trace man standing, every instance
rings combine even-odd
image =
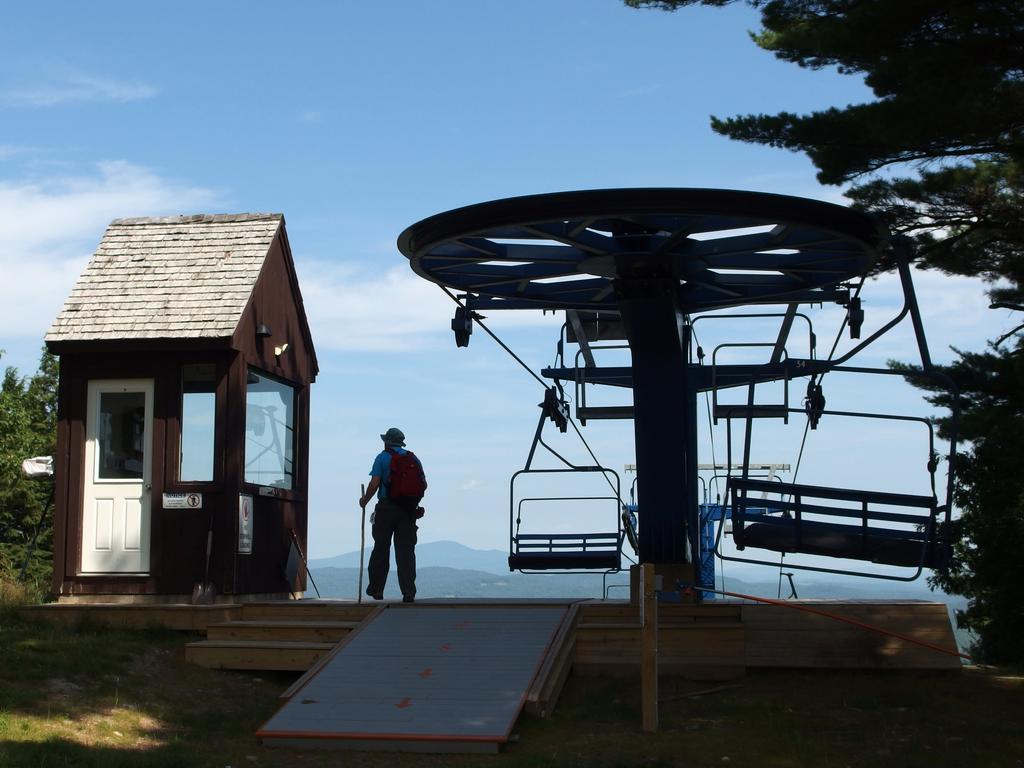
[[[371,480],[359,503],[363,509],[377,493],[377,502],[372,520],[373,549],[369,560],[367,595],[376,600],[382,600],[389,569],[392,536],[394,540],[399,584],[405,602],[413,602],[416,594],[415,580],[416,576],[415,547],[417,540],[417,506],[427,486],[422,467],[417,457],[405,448],[405,435],[400,429],[392,427],[380,436],[384,444],[384,450],[376,456],[370,474]]]

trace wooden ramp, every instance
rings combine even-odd
[[[551,695],[552,678],[564,677],[571,654],[564,647],[572,642],[575,611],[567,604],[519,604],[407,605],[395,604],[377,612],[291,690],[287,702],[256,734],[267,745],[322,746],[347,749],[432,752],[495,752],[506,742],[526,700]]]

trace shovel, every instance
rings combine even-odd
[[[195,584],[192,593],[192,604],[212,604],[215,596],[215,587],[209,579],[209,568],[212,549],[213,529],[213,515],[211,510],[210,523],[207,539],[205,563],[204,582]]]

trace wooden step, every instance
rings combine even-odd
[[[742,628],[742,622],[738,619],[732,621],[724,620],[697,620],[691,621],[663,620],[659,618],[658,627],[660,631],[677,631]],[[578,630],[582,631],[595,630],[628,630],[639,631],[641,625],[638,617],[634,620],[601,622],[602,621],[588,621],[578,624]]]
[[[375,606],[368,603],[341,602],[305,600],[301,601],[284,601],[260,603],[247,603],[243,605],[241,619],[248,621],[360,621],[370,613]]]
[[[208,668],[252,670],[305,671],[334,647],[335,643],[307,642],[220,640],[208,640],[188,643],[186,647],[186,661]]]
[[[743,617],[747,640],[746,663],[750,668],[761,667],[839,668],[962,669],[960,658],[823,616],[774,605],[745,605]],[[903,635],[955,652],[957,647],[946,604],[921,601],[846,601],[842,602],[802,600],[798,604]]]
[[[691,679],[733,679],[742,675],[745,668],[745,630],[741,621],[721,621],[664,622],[659,620],[658,644],[659,668],[662,673],[680,674]],[[626,674],[635,674],[640,665],[641,635],[639,622],[628,623],[621,621],[581,623],[577,628],[573,661],[576,674],[584,675],[622,672]]]
[[[335,643],[339,641],[361,622],[355,621],[299,621],[243,620],[212,624],[207,629],[207,640],[289,641],[296,642]]]
[[[203,631],[209,624],[225,622],[241,617],[241,606],[237,604],[221,603],[210,605],[148,604],[52,603],[22,608],[23,615],[73,626],[84,621],[105,626],[142,628],[163,627],[176,630]]]
[[[741,618],[742,605],[725,603],[716,604],[709,601],[701,604],[687,604],[661,603],[658,607],[659,622],[673,620],[712,620],[716,619],[731,620]],[[590,602],[581,604],[581,621],[614,621],[626,618],[632,618],[639,621],[639,607],[625,602]]]

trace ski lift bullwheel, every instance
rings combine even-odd
[[[801,198],[733,190],[660,188],[577,191],[512,198],[473,205],[432,216],[405,229],[397,243],[416,273],[447,288],[467,293],[479,308],[609,310],[621,313],[632,356],[636,450],[640,499],[640,561],[656,563],[696,563],[699,531],[697,508],[696,389],[687,369],[688,340],[679,336],[685,314],[748,304],[842,301],[849,293],[843,282],[869,271],[886,236],[873,218],[849,208]]]

